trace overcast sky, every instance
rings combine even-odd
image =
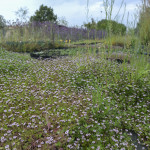
[[[77,25],[79,26],[83,25],[83,23],[87,22],[87,18],[90,22],[90,18],[94,18],[97,22],[98,21],[105,18],[105,13],[103,5],[103,0],[89,0],[89,10],[88,19],[87,16],[87,0],[0,0],[0,15],[1,15],[7,20],[16,20],[16,17],[15,12],[20,8],[28,8],[29,13],[28,15],[29,17],[34,14],[34,13],[39,7],[42,4],[47,6],[53,8],[54,12],[58,17],[59,18],[65,17],[68,22],[69,26],[73,26]],[[137,12],[137,7],[141,2],[141,0],[124,0],[124,4],[126,4],[126,8],[125,15],[123,22],[125,24],[127,24],[127,16],[129,16],[128,20],[129,20],[130,24],[136,20],[134,16]],[[118,11],[121,4],[121,0],[115,0],[115,6],[114,4],[112,19],[115,17]],[[116,19],[120,22],[121,22],[123,14],[124,14],[124,5]],[[129,11],[129,15],[128,14]]]

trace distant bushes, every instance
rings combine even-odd
[[[108,20],[104,19],[100,21],[97,23],[97,29],[100,30],[107,30],[107,29],[110,24],[111,28],[111,32],[116,35],[117,34],[119,34],[124,35],[126,32],[126,26],[122,24],[112,20]]]
[[[121,35],[125,35],[126,31],[126,27],[125,25],[112,20],[103,19],[103,20],[99,21],[96,23],[93,18],[91,23],[90,21],[88,24],[85,24],[85,28],[86,27],[89,29],[103,30],[108,31],[109,26],[111,30],[111,31],[114,35],[121,34]]]

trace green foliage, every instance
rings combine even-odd
[[[83,25],[88,29],[96,29],[97,28],[97,24],[93,18],[90,20],[92,21],[86,24]]]
[[[150,77],[149,71],[150,69],[150,65],[146,62],[145,57],[141,56],[137,59],[137,55],[135,55],[135,62],[127,65],[114,63],[101,58],[86,54],[70,58],[70,57],[52,60],[41,60],[31,59],[28,54],[22,54],[10,52],[0,49],[0,109],[0,123],[1,129],[0,136],[1,138],[0,149],[67,149],[79,149],[84,150],[99,149],[103,150],[110,149],[138,149],[139,147],[134,146],[130,132],[131,130],[138,135],[138,140],[149,149],[150,144],[149,125],[149,111],[150,83],[149,85]],[[81,51],[80,47],[77,51]]]
[[[83,25],[88,29],[104,30],[108,31],[109,27],[110,27],[111,32],[116,35],[121,34],[121,35],[125,35],[126,31],[126,27],[125,25],[112,20],[103,19],[103,20],[97,22],[97,24],[93,18],[90,20],[92,21],[86,24]]]
[[[139,22],[137,23],[136,32],[139,34],[141,42],[143,45],[148,45],[150,42],[150,24],[149,26],[150,22],[150,1],[148,0],[143,0],[142,3],[140,10],[139,18]]]
[[[16,53],[10,52],[4,50],[0,50],[0,74],[9,75],[13,75],[11,74],[15,75],[16,74],[23,73],[29,69],[31,66],[32,68],[32,64],[30,63],[25,62],[30,59],[30,56],[29,55],[25,55]]]
[[[124,35],[126,32],[126,26],[122,24],[112,20],[108,20],[104,19],[100,21],[97,23],[97,30],[108,30],[108,26],[111,25],[111,32],[114,34],[119,34]]]
[[[60,43],[54,43],[47,41],[47,42],[45,41],[31,42],[25,41],[27,42],[5,42],[1,43],[2,47],[4,47],[6,50],[16,52],[37,52],[50,49],[59,48],[64,48],[64,44]]]
[[[6,21],[2,15],[0,15],[0,29],[5,27],[6,23]]]
[[[53,12],[53,9],[50,7],[46,7],[48,6],[41,5],[38,11],[37,9],[34,16],[31,16],[30,21],[40,21],[38,22],[51,21],[56,22],[57,18],[57,14],[56,16]]]
[[[139,40],[136,36],[124,35],[126,36],[114,35],[112,36],[107,38],[101,41],[103,41],[103,42],[106,46],[110,44],[112,47],[115,46],[119,46],[120,48],[124,48],[130,50],[128,49],[133,49],[138,48]],[[134,52],[133,50],[132,52]]]

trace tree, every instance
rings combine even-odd
[[[108,30],[108,27],[111,23],[111,32],[114,34],[119,34],[124,35],[126,32],[126,26],[125,25],[112,20],[102,19],[104,20],[99,21],[97,24],[97,30]]]
[[[104,30],[108,31],[108,26],[111,25],[111,32],[116,35],[117,34],[119,34],[124,35],[126,32],[126,27],[125,25],[112,20],[103,19],[103,20],[97,22],[97,23],[93,20],[95,19],[91,19],[91,22],[90,22],[86,24],[83,25],[88,29]]]
[[[28,8],[24,8],[20,7],[22,8],[18,9],[15,13],[18,18],[22,23],[27,21],[28,15],[27,17],[28,13]]]
[[[68,26],[68,22],[65,17],[62,17],[58,19],[58,25]]]
[[[0,15],[0,29],[4,27],[5,27],[6,23],[6,21],[2,15]]]
[[[39,9],[40,10],[36,10],[35,15],[34,15],[30,17],[30,21],[37,21],[41,22],[48,21],[56,22],[57,18],[57,14],[56,16],[53,12],[53,9],[50,7],[45,6],[42,4]]]
[[[86,24],[83,25],[88,29],[96,29],[97,24],[96,23],[94,19],[95,18],[91,18],[91,22],[90,22]]]

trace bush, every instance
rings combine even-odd
[[[115,21],[103,19],[104,20],[99,21],[97,24],[97,30],[108,30],[109,24],[111,27],[111,32],[116,35],[119,34],[124,35],[126,32],[126,26]]]
[[[1,46],[5,48],[6,50],[16,52],[37,52],[50,49],[65,48],[64,44],[60,43],[54,43],[54,44],[50,42],[43,41],[33,42],[25,41],[27,42],[9,42],[1,43]]]

